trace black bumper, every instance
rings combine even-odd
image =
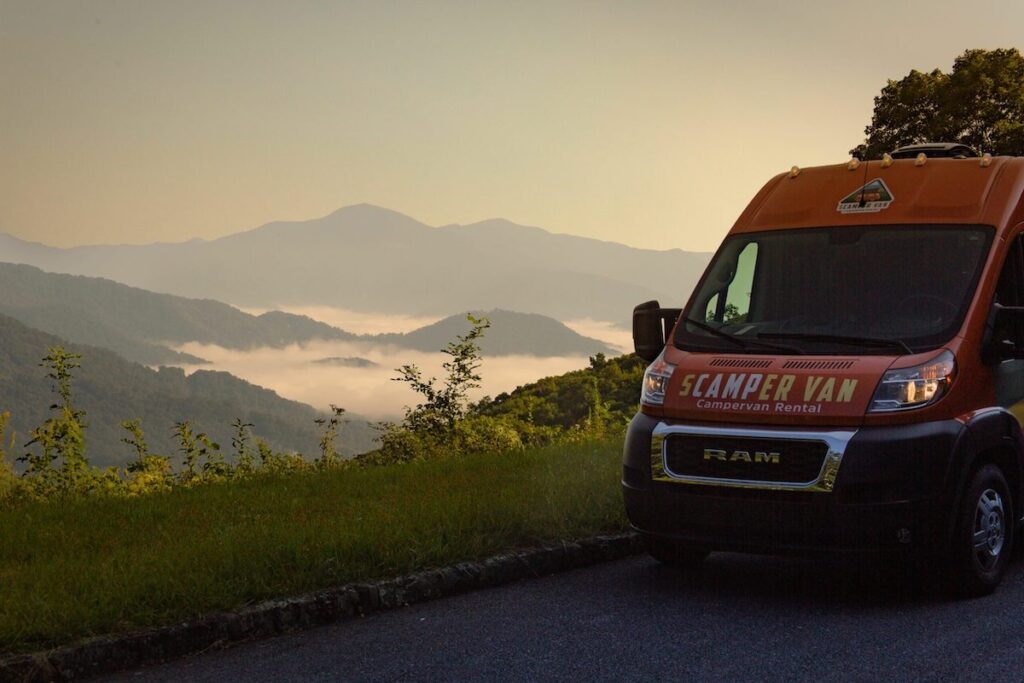
[[[644,534],[676,539],[716,550],[737,550],[754,552],[865,551],[939,546],[946,537],[954,504],[947,494],[954,455],[967,429],[954,420],[892,427],[861,427],[848,443],[831,492],[776,490],[655,481],[651,477],[651,432],[660,420],[638,413],[629,427],[625,445],[622,487],[627,514],[634,528]]]

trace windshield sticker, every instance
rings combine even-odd
[[[882,179],[876,178],[844,197],[838,204],[837,211],[844,214],[857,213],[869,213],[878,212],[889,207],[893,200],[893,195]]]

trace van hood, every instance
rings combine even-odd
[[[663,413],[665,417],[708,422],[732,422],[806,425],[816,423],[825,426],[858,425],[862,423],[870,401],[882,376],[897,357],[893,356],[765,356],[692,353],[668,347],[664,361],[677,365],[667,387]]]

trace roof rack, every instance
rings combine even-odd
[[[979,157],[979,153],[975,150],[966,145],[958,143],[923,143],[903,146],[891,152],[891,158],[896,159],[903,159],[916,158],[920,153],[930,158],[952,158],[959,159]]]

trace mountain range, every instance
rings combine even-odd
[[[455,315],[407,334],[357,335],[301,315],[274,311],[255,316],[218,301],[159,294],[100,278],[49,273],[28,265],[0,263],[0,311],[32,327],[77,343],[93,345],[113,350],[127,359],[148,365],[187,365],[204,363],[203,359],[172,348],[192,341],[234,349],[279,348],[316,339],[332,341],[359,341],[369,345],[386,345],[435,352],[468,330],[465,314]],[[542,316],[496,310],[487,312],[493,327],[480,343],[484,355],[522,354],[539,356],[615,354],[605,343],[578,334],[558,321]]]
[[[620,244],[550,232],[497,219],[473,224],[432,227],[394,211],[362,203],[341,209],[320,219],[295,222],[273,222],[245,232],[210,241],[198,240],[172,244],[82,246],[62,250],[0,233],[0,260],[33,265],[48,271],[102,277],[149,290],[194,298],[211,298],[238,306],[266,309],[291,306],[324,305],[366,312],[441,315],[461,310],[500,309],[537,313],[563,320],[584,318],[625,323],[634,305],[649,299],[681,303],[706,265],[710,254],[677,250],[656,251],[632,248]]]
[[[394,211],[358,204],[313,221],[275,223],[212,241],[194,240],[177,244],[105,245],[60,249],[0,234],[0,327],[0,410],[9,410],[20,441],[49,415],[50,387],[39,361],[49,346],[62,345],[84,356],[74,384],[79,407],[87,411],[89,456],[98,465],[122,464],[130,455],[118,423],[140,417],[154,453],[173,454],[176,448],[171,432],[174,423],[188,418],[222,444],[230,444],[230,423],[236,416],[254,424],[253,431],[279,449],[316,453],[318,411],[224,372],[145,367],[202,364],[204,359],[177,350],[189,341],[242,350],[324,340],[389,347],[435,352],[469,329],[463,312],[408,333],[358,335],[305,316],[274,310],[255,316],[235,307],[329,306],[363,312],[439,317],[457,311],[483,311],[492,324],[482,343],[483,355],[573,356],[617,353],[605,343],[578,334],[554,318],[626,322],[634,304],[651,298],[677,303],[691,288],[710,256],[702,253],[644,250],[492,220],[466,226],[431,227]],[[347,455],[372,448],[375,432],[367,422],[354,416],[341,432],[340,447]],[[345,354],[319,359],[318,364],[360,368],[375,365],[364,358]]]

